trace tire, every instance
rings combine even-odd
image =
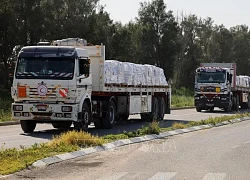
[[[152,108],[151,113],[148,114],[148,119],[147,117],[148,121],[150,121],[151,122],[155,120],[158,120],[159,116],[158,118],[159,112],[159,105],[158,101],[156,97],[154,97],[153,100],[152,104]]]
[[[26,133],[31,133],[35,130],[36,126],[36,122],[35,121],[25,120],[21,120],[20,122],[22,130]]]
[[[203,111],[202,110],[202,108],[200,107],[196,107],[196,111],[199,112]]]
[[[111,129],[113,126],[115,122],[116,118],[116,106],[113,100],[111,100],[108,105],[108,107],[107,111],[104,115],[102,120],[102,124],[103,128],[107,129]]]
[[[73,122],[55,122],[57,123],[52,123],[52,126],[57,129],[69,129],[71,127],[72,123]]]
[[[141,116],[141,120],[148,121],[149,121],[148,117],[149,119],[149,114],[147,113],[141,113],[140,116]]]
[[[165,115],[166,108],[166,104],[164,98],[163,97],[159,97],[158,99],[159,107],[158,119],[161,120],[163,120]]]
[[[208,110],[211,112],[213,112],[214,111],[214,107],[210,107]]]
[[[97,118],[99,119],[94,119],[94,124],[96,129],[102,129],[103,127],[102,123],[101,118]]]
[[[127,121],[129,117],[130,116],[126,114],[122,114],[117,117],[117,121]]]
[[[83,130],[84,131],[88,130],[88,125],[90,124],[91,120],[91,113],[89,105],[85,102],[83,105],[82,111],[82,115],[81,120],[80,118],[78,122],[74,122],[74,128],[79,131]]]
[[[239,111],[239,96],[237,95],[233,97],[233,110],[238,111]]]
[[[233,102],[231,100],[229,104],[225,109],[225,112],[232,112],[233,106]]]

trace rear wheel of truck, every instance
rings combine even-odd
[[[96,129],[102,129],[103,127],[101,118],[97,118],[95,119],[94,120],[94,124]]]
[[[73,122],[55,122],[57,123],[52,123],[52,126],[57,129],[69,129],[71,127],[72,123]]]
[[[112,128],[115,122],[116,118],[116,106],[114,101],[112,100],[110,100],[108,105],[107,112],[104,113],[103,115],[104,115],[102,120],[102,124],[103,128],[108,129]]]
[[[212,112],[214,111],[214,107],[212,107],[208,108],[209,111]]]
[[[129,117],[129,115],[125,114],[120,114],[117,118],[118,121],[127,121]]]
[[[141,113],[140,116],[141,116],[141,120],[148,121],[149,121],[149,114],[147,113]]]
[[[79,131],[83,130],[84,131],[88,130],[88,125],[90,124],[91,120],[91,113],[89,105],[85,102],[83,105],[82,111],[82,115],[81,120],[80,118],[78,122],[74,122],[74,128]]]
[[[154,97],[152,103],[152,108],[150,113],[142,113],[141,115],[141,119],[151,122],[155,120],[157,121],[159,118],[159,105],[158,101],[156,97]]]
[[[239,111],[239,96],[237,95],[233,97],[233,110],[238,111]]]
[[[164,118],[165,113],[166,109],[166,105],[165,101],[163,97],[159,97],[158,99],[159,105],[159,109],[158,118],[159,120],[163,120]]]
[[[196,107],[196,111],[199,112],[203,111],[202,110],[202,108],[200,107]]]
[[[26,133],[32,133],[35,129],[36,126],[36,122],[35,121],[25,120],[21,120],[20,122],[22,130]]]

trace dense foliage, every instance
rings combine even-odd
[[[162,0],[154,0],[150,2],[142,2],[138,12],[138,16],[134,21],[124,25],[119,22],[114,22],[110,17],[98,0],[18,0],[2,0],[0,3],[0,76],[0,84],[4,85],[8,84],[8,77],[12,70],[8,67],[14,59],[21,46],[30,45],[34,45],[40,41],[51,41],[57,39],[76,37],[87,39],[88,43],[97,44],[102,43],[106,45],[106,58],[139,63],[146,63],[156,65],[163,68],[167,77],[173,79],[176,88],[185,87],[190,89],[193,87],[194,75],[194,71],[201,62],[236,62],[238,66],[238,72],[241,74],[250,75],[249,69],[250,49],[250,35],[248,27],[244,25],[240,25],[229,29],[221,25],[214,25],[212,18],[202,19],[194,15],[175,17],[171,11],[167,9],[167,4]]]

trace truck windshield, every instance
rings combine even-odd
[[[197,78],[197,82],[200,83],[224,83],[226,79],[226,74],[221,72],[200,72],[199,74],[198,72]]]
[[[75,59],[69,58],[48,58],[46,57],[40,58],[31,57],[33,58],[28,57],[30,58],[19,58],[18,61],[15,76],[18,79],[52,79],[69,80],[73,79],[75,63]]]

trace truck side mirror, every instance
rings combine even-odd
[[[170,78],[168,81],[169,84],[172,85],[173,85],[173,80]]]
[[[231,85],[232,82],[232,74],[229,74],[228,72],[228,80]]]
[[[80,75],[84,75],[85,77],[89,77],[90,73],[90,63],[89,59],[79,59],[79,73]]]

